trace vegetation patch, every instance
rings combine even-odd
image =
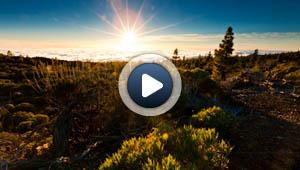
[[[37,124],[41,124],[49,122],[49,116],[42,114],[37,114],[33,117],[35,117],[36,121]]]
[[[15,106],[17,107],[14,108],[14,112],[23,111],[31,112],[35,111],[34,106],[32,104],[25,102],[23,103],[21,103]]]
[[[4,107],[0,107],[0,120],[8,114],[9,114],[9,111]]]
[[[284,63],[276,65],[277,66],[273,68],[271,72],[272,76],[272,78],[276,79],[280,79],[284,78],[284,76],[292,72],[293,72],[299,68],[298,64],[294,62],[290,62],[292,63]]]
[[[286,75],[285,78],[289,80],[298,81],[300,80],[300,69],[297,70]]]
[[[231,132],[235,128],[237,124],[237,120],[236,119],[232,113],[226,112],[222,109],[219,107],[215,106],[207,109],[205,109],[196,114],[191,117],[195,120],[196,120],[195,125],[200,124],[198,125],[210,128],[215,128],[220,132],[223,134],[227,134]]]
[[[159,167],[159,169],[224,169],[228,167],[229,160],[227,157],[233,148],[226,142],[219,139],[215,129],[198,129],[191,126],[183,126],[185,127],[174,129],[170,127],[166,128],[155,129],[150,134],[145,137],[134,138],[124,141],[120,149],[105,160],[99,167],[100,170],[109,169],[153,169],[155,167]]]
[[[29,121],[24,121],[20,123],[19,124],[16,128],[19,132],[25,132],[31,129],[34,123],[34,121],[28,120]]]
[[[22,111],[18,111],[18,112],[6,114],[2,119],[3,128],[6,130],[9,130],[21,132],[25,132],[30,130],[36,126],[37,125],[38,125],[49,122],[49,118],[47,115],[39,114],[35,114],[31,112]]]

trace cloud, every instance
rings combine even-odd
[[[300,46],[300,32],[288,32],[284,33],[276,32],[256,33],[255,32],[251,33],[239,33],[235,34],[235,48],[239,50],[259,49],[270,50],[299,50]],[[166,46],[171,47],[172,45],[176,45],[185,48],[190,48],[194,49],[195,48],[211,50],[217,48],[219,43],[220,43],[224,36],[223,34],[171,34],[169,35],[159,35],[147,36],[141,39],[144,43],[155,42],[155,46]]]
[[[170,34],[166,35],[151,35],[140,38],[142,49],[141,47],[140,51],[130,52],[119,51],[115,48],[111,48],[118,46],[119,40],[114,40],[106,39],[102,41],[98,41],[92,40],[87,42],[77,41],[68,42],[68,41],[55,42],[28,41],[24,41],[8,39],[0,39],[0,53],[6,53],[7,50],[12,50],[15,54],[19,54],[32,56],[39,56],[69,60],[88,60],[97,61],[122,59],[144,52],[157,52],[166,55],[171,55],[175,48],[179,48],[180,55],[191,56],[197,56],[200,54],[206,54],[210,51],[214,51],[218,46],[224,36],[223,34]],[[260,52],[265,53],[270,53],[286,51],[295,51],[300,50],[300,32],[288,32],[286,33],[270,32],[268,33],[236,33],[234,43],[235,53],[244,54],[252,53],[254,49],[259,49]]]
[[[252,32],[254,33],[246,33],[236,34],[236,37],[240,39],[255,39],[259,40],[264,39],[281,39],[298,40],[300,43],[300,32],[274,32],[258,33]]]
[[[223,35],[219,34],[207,34],[209,35],[201,34],[172,34],[168,35],[161,35],[147,36],[143,38],[141,38],[145,41],[154,41],[167,42],[171,41],[176,42],[202,42],[219,39],[223,37]]]
[[[222,34],[170,34],[168,35],[157,35],[147,36],[143,38],[146,41],[171,41],[190,42],[204,41],[215,40],[219,40],[223,38],[225,36]],[[235,38],[238,39],[288,39],[295,39],[299,41],[300,43],[300,32],[292,32],[282,33],[276,32],[258,33],[252,32],[254,33],[239,33],[235,34]]]

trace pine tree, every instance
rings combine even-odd
[[[253,54],[254,56],[258,56],[259,52],[259,50],[257,49],[255,49]]]
[[[253,63],[257,62],[257,59],[259,54],[259,50],[257,49],[256,48],[251,56],[252,57],[251,60],[252,64]]]
[[[14,56],[13,55],[13,54],[9,49],[7,52],[7,56],[10,57]]]
[[[173,53],[173,58],[172,56],[173,60],[175,60],[179,59],[178,53],[178,49],[176,48]]]
[[[226,63],[227,59],[231,56],[234,50],[233,48],[234,42],[233,44],[234,36],[234,35],[232,27],[228,27],[228,28],[225,35],[223,40],[222,41],[219,46],[219,49],[216,49],[215,52],[214,64],[213,68],[212,77],[214,80],[223,80],[225,79]]]
[[[212,60],[213,59],[213,55],[212,54],[210,50],[207,56],[205,56],[205,62],[206,64]],[[201,58],[199,58],[201,61],[202,56]]]
[[[207,57],[209,58],[212,58],[212,54],[210,50]]]
[[[232,54],[234,50],[233,48],[234,42],[233,44],[234,36],[234,35],[232,27],[228,27],[228,28],[224,37],[224,39],[223,39],[221,44],[219,44],[219,49],[214,51],[216,52],[215,53],[216,57],[219,56],[226,58],[226,57],[230,57]]]

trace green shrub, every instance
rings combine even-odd
[[[8,113],[9,115],[9,111],[4,107],[0,107],[0,120],[2,120],[2,118],[6,116]]]
[[[20,123],[19,124],[16,128],[16,130],[20,131],[21,132],[25,132],[31,130],[32,127],[34,123],[34,122],[30,120],[28,121],[24,121]]]
[[[16,108],[15,107],[13,104],[6,104],[4,107],[9,111],[11,112],[12,111]]]
[[[17,107],[14,108],[14,112],[22,111],[33,112],[35,110],[33,105],[29,103],[25,102],[23,103],[21,103],[15,106]]]
[[[20,122],[32,120],[33,122],[34,118],[34,114],[32,112],[28,112],[18,111],[20,112],[16,112],[7,116],[7,117],[3,123],[8,124],[8,126],[16,127]]]
[[[188,70],[183,70],[180,72],[184,75],[182,76],[187,76],[194,79],[208,79],[209,77],[209,73],[199,68],[194,68],[196,69]]]
[[[289,80],[295,80],[293,81],[297,80],[295,81],[300,80],[300,69],[297,70],[286,75],[285,78]]]
[[[4,129],[7,130],[16,130],[16,127],[22,122],[27,121],[31,121],[36,122],[35,116],[32,112],[28,112],[21,111],[10,114],[7,114],[6,116],[2,118],[2,124]]]
[[[12,117],[15,123],[16,122],[18,124],[23,121],[32,120],[36,119],[35,118],[35,116],[32,112],[28,112],[21,111],[13,113]]]
[[[288,62],[290,63],[285,63],[277,64],[276,67],[275,67],[271,70],[271,74],[272,78],[279,79],[281,79],[285,77],[285,75],[289,74],[289,73],[293,72],[298,69],[299,69],[299,67],[297,63],[295,62]]]
[[[10,96],[12,90],[16,88],[17,88],[17,84],[10,81],[6,82],[1,82],[0,85],[0,92],[1,96]]]
[[[184,126],[186,127],[175,129],[166,128],[158,129],[154,129],[154,131],[145,137],[134,138],[124,141],[120,149],[105,160],[99,167],[100,170],[109,169],[224,169],[228,167],[229,161],[227,157],[232,149],[230,145],[224,141],[218,139],[218,135],[214,129],[198,129],[191,126]]]
[[[47,115],[41,114],[37,114],[33,117],[35,117],[36,121],[37,124],[41,124],[49,122],[49,117]]]
[[[200,123],[200,126],[202,126],[210,128],[215,128],[223,134],[226,134],[231,132],[236,125],[237,121],[235,117],[234,117],[232,113],[226,112],[219,107],[216,106],[203,110],[196,114],[191,117],[198,122],[195,123]]]
[[[186,94],[190,97],[200,95],[210,97],[214,96],[215,94],[219,92],[219,88],[216,83],[216,82],[210,79],[209,74],[209,73],[201,69],[197,68],[190,70],[185,70],[181,69],[180,72],[182,78],[183,84],[183,93],[188,93]]]
[[[20,111],[12,114],[9,114],[5,117],[4,117],[2,121],[3,127],[6,130],[10,130],[22,132],[26,132],[27,130],[31,130],[34,126],[48,122],[49,122],[49,118],[47,115],[39,114],[35,115],[31,112],[28,112]]]

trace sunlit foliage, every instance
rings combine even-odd
[[[105,169],[147,169],[151,168],[158,169],[160,168],[165,169],[210,169],[217,168],[222,169],[227,168],[229,161],[227,157],[231,150],[232,149],[230,145],[224,141],[219,139],[218,135],[214,129],[198,129],[191,126],[184,126],[184,127],[175,129],[171,128],[154,129],[150,134],[145,137],[134,138],[124,141],[120,149],[115,153],[104,161],[104,162],[99,168],[100,170]]]
[[[234,129],[237,123],[237,121],[233,114],[225,111],[219,107],[215,106],[207,109],[205,109],[196,114],[191,117],[199,122],[200,126],[208,127],[211,128],[215,128],[219,131],[223,133],[228,133]]]

